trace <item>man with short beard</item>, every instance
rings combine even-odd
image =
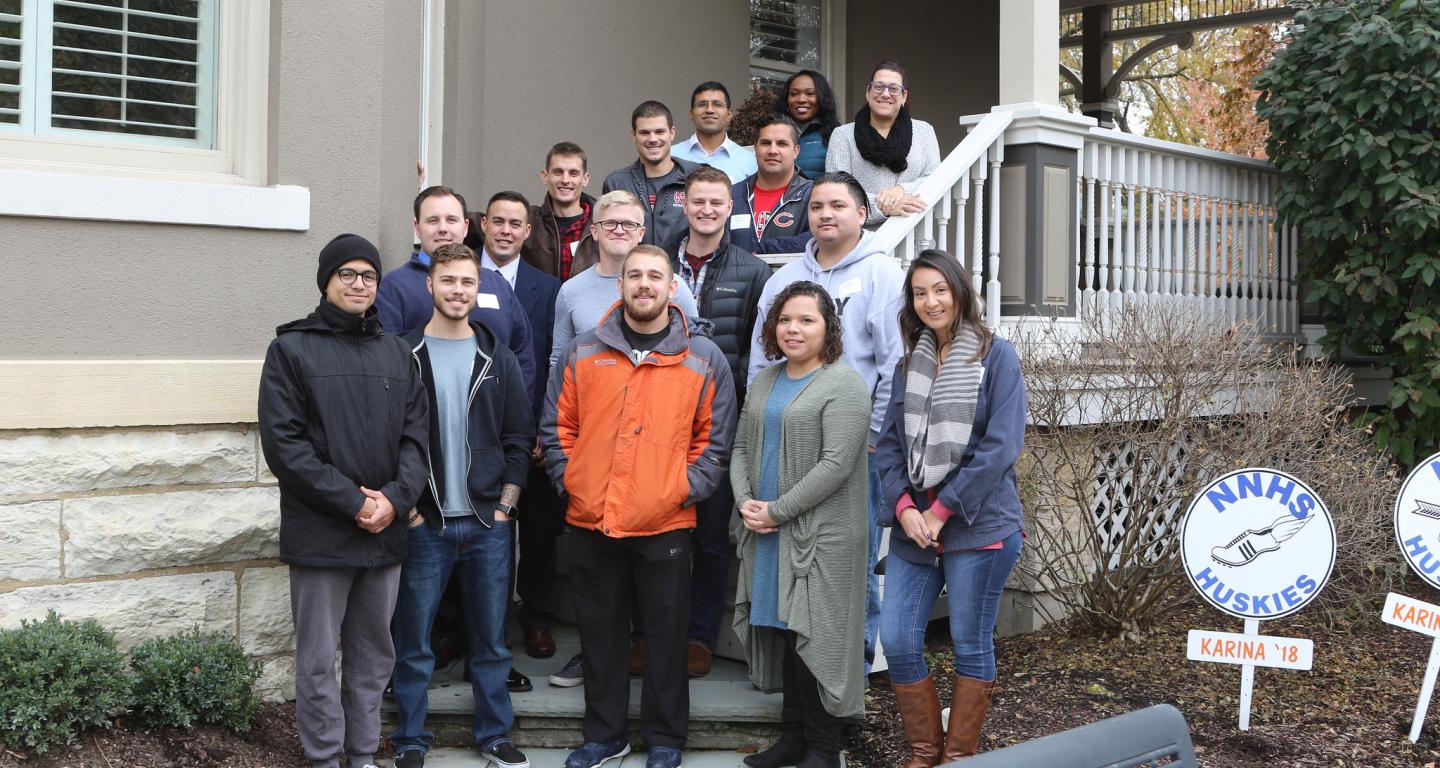
[[[534,436],[529,397],[515,357],[484,325],[470,319],[480,282],[480,261],[471,248],[455,243],[442,245],[431,255],[427,285],[433,297],[433,318],[407,335],[417,376],[424,381],[430,402],[429,483],[409,517],[409,552],[401,576],[400,595],[393,625],[396,653],[393,681],[397,707],[396,726],[390,738],[396,750],[396,768],[422,768],[434,734],[424,729],[428,706],[428,689],[435,663],[429,635],[452,570],[460,583],[462,611],[469,635],[468,665],[474,702],[472,737],[480,755],[501,768],[528,768],[530,762],[508,739],[515,719],[506,680],[513,660],[505,642],[505,615],[509,600],[510,527],[529,468]]]
[[[280,495],[279,559],[289,566],[290,598],[295,636],[296,719],[302,750],[314,767],[339,768],[342,751],[355,768],[373,768],[381,730],[379,706],[395,657],[389,626],[408,544],[403,519],[419,497],[427,477],[428,409],[423,385],[401,338],[383,332],[373,306],[382,271],[376,246],[357,234],[334,237],[320,252],[317,281],[323,298],[310,316],[278,327],[262,367],[258,404],[259,438],[266,463],[278,482]],[[337,641],[343,652],[343,676],[338,686],[335,673]]]
[[[571,341],[552,373],[541,430],[547,470],[560,493],[568,498],[570,588],[580,634],[585,686],[584,744],[567,758],[566,768],[593,768],[630,752],[626,729],[629,694],[628,655],[632,593],[646,628],[646,675],[642,685],[640,736],[650,745],[646,768],[678,768],[687,736],[689,703],[685,653],[690,596],[690,537],[696,523],[695,502],[710,495],[724,478],[736,420],[731,368],[718,348],[669,301],[676,285],[669,256],[660,248],[638,245],[624,260],[618,285],[621,296],[594,329]]]

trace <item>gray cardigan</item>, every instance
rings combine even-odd
[[[853,175],[868,193],[867,226],[872,228],[884,222],[887,217],[881,213],[876,202],[876,194],[883,189],[899,185],[908,193],[914,193],[927,176],[937,168],[941,160],[937,137],[932,126],[924,121],[912,118],[912,140],[905,171],[897,174],[885,167],[873,164],[862,157],[855,143],[853,122],[839,126],[832,133],[827,152],[825,168],[827,172],[844,171]]]
[[[771,535],[779,537],[779,618],[798,635],[797,652],[819,682],[821,699],[827,711],[840,718],[863,718],[865,689],[863,643],[868,543],[868,474],[865,468],[871,406],[867,387],[859,375],[842,362],[825,365],[785,409],[782,418],[779,477],[780,496],[768,506],[779,530]],[[779,632],[748,625],[757,534],[736,524],[740,563],[733,626],[744,644],[751,681],[764,692],[782,689],[783,639]],[[752,383],[740,419],[730,464],[730,475],[737,505],[753,498],[759,481],[765,407],[784,362],[761,371]]]

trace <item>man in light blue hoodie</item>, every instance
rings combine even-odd
[[[873,234],[865,231],[867,196],[858,182],[847,172],[826,173],[814,181],[808,206],[809,228],[814,237],[801,258],[782,267],[768,280],[762,293],[751,345],[748,380],[770,364],[759,336],[774,296],[787,285],[805,279],[825,287],[836,304],[842,323],[843,361],[857,371],[870,386],[872,401],[869,465],[871,520],[865,639],[867,673],[873,659],[880,600],[878,580],[874,572],[882,530],[873,524],[880,501],[880,485],[874,454],[891,391],[891,377],[904,350],[897,318],[902,299],[904,276],[897,261],[872,245]]]

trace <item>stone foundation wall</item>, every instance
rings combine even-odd
[[[293,698],[293,642],[286,567],[278,563],[278,489],[259,452],[258,433],[252,424],[195,427],[0,431],[0,590],[0,627],[18,626],[22,620],[43,618],[50,608],[71,619],[93,618],[114,632],[125,650],[144,640],[197,627],[231,634],[265,665],[259,685],[266,699]]]

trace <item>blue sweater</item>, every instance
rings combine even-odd
[[[796,162],[796,167],[802,171],[809,179],[814,180],[824,173],[827,147],[822,128],[819,122],[813,120],[803,125],[799,142],[799,152]]]
[[[1011,343],[997,337],[982,361],[984,368],[970,439],[960,464],[938,486],[938,500],[955,513],[942,527],[940,539],[946,552],[985,547],[1023,528],[1022,512],[1014,468],[1023,444],[1027,411],[1025,390],[1017,355]],[[883,489],[883,503],[877,514],[877,522],[884,527],[895,526],[895,508],[902,494],[908,492],[921,512],[932,504],[928,490],[915,488],[908,477],[904,414],[906,374],[902,360],[892,379],[891,395],[877,449],[877,462]],[[934,563],[936,550],[922,549],[898,530],[891,535],[890,552],[908,561],[923,564]]]
[[[536,377],[536,362],[530,326],[524,309],[506,279],[492,270],[482,268],[476,308],[469,318],[482,324],[494,334],[499,342],[514,353],[528,392],[534,390]],[[415,253],[405,265],[384,274],[378,290],[375,305],[384,331],[397,336],[405,336],[428,323],[434,312],[433,298],[426,286],[429,258],[423,251]]]

